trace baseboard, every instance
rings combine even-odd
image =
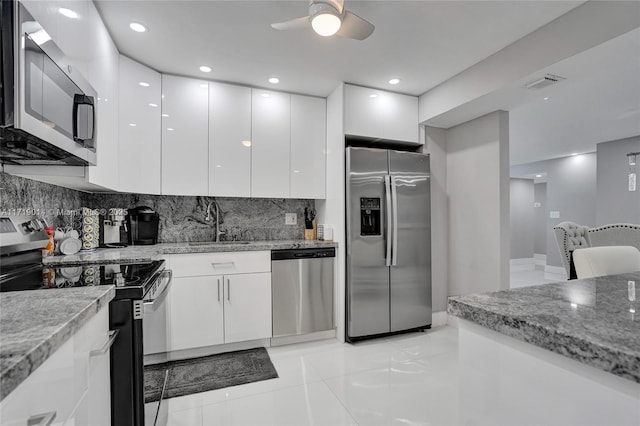
[[[535,270],[535,258],[531,257],[533,258],[528,258],[510,259],[510,271],[518,271]]]
[[[537,266],[546,266],[546,261],[547,257],[546,254],[534,254],[534,259],[536,267]]]
[[[271,346],[277,346],[321,340],[332,339],[336,339],[336,329],[332,329],[330,330],[322,331],[302,334],[298,335],[271,337]]]
[[[458,328],[459,321],[458,317],[457,317],[453,315],[447,314],[447,325],[451,326],[455,328]]]
[[[545,272],[562,275],[566,277],[566,271],[564,267],[553,266],[549,265],[545,265]]]
[[[440,312],[434,312],[432,315],[432,328],[443,326],[447,324],[447,319],[448,315],[446,311],[442,311]]]

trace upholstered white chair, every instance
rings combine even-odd
[[[568,279],[576,279],[576,274],[573,266],[572,255],[573,251],[580,248],[585,248],[591,246],[588,233],[589,227],[580,225],[572,222],[562,222],[553,228],[558,246]]]
[[[634,247],[628,246],[604,246],[576,249],[573,253],[573,259],[577,276],[578,279],[632,272],[640,272],[640,250]]]
[[[640,250],[640,225],[623,223],[618,223],[614,224],[610,224],[595,228],[590,228],[588,232],[589,241],[592,247],[607,246],[633,246]]]

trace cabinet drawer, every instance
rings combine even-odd
[[[185,254],[169,255],[165,257],[168,266],[173,272],[174,277],[204,276],[209,275],[224,275],[244,273],[270,272],[271,261],[269,251],[250,251],[246,252],[231,252],[209,253]]]

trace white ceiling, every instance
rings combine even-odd
[[[572,153],[595,152],[597,143],[640,135],[640,28],[630,32],[540,71],[537,75],[542,75],[547,72],[566,77],[566,81],[535,91],[528,91],[520,84],[504,91],[514,96],[510,111],[510,158],[513,165],[566,156]],[[545,102],[544,97],[550,97]]]
[[[415,95],[421,94],[582,3],[578,1],[377,1],[347,0],[345,7],[377,26],[372,36],[362,42],[338,37],[323,38],[309,30],[277,31],[270,27],[271,23],[306,15],[308,11],[308,1],[126,1],[103,0],[95,2],[119,50],[124,54],[161,72],[238,83],[260,87],[268,86],[267,77],[280,77],[279,90],[326,97],[342,81]],[[145,33],[134,33],[127,25],[132,21],[140,22],[150,29]],[[214,69],[209,75],[198,71],[199,65],[208,65]],[[401,84],[392,87],[386,82],[393,77],[401,78]]]

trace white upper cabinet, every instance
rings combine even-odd
[[[118,110],[119,88],[118,84],[119,66],[119,53],[100,17],[93,3],[88,3],[86,15],[90,24],[87,37],[76,37],[89,40],[87,69],[85,75],[98,94],[98,99],[95,100],[96,106],[97,125],[96,129],[97,153],[97,165],[86,167],[86,178],[88,182],[115,190],[119,189],[119,152]]]
[[[281,198],[289,197],[290,191],[289,187],[290,153],[290,119],[291,95],[284,93],[256,89],[252,89],[252,150],[251,197]]]
[[[213,82],[209,82],[209,196],[230,196],[247,197],[251,196],[251,88]]]
[[[290,198],[297,198],[320,199],[325,198],[326,153],[326,99],[296,95],[291,95],[291,123]]]
[[[419,143],[418,99],[417,97],[387,92],[381,90],[345,84],[344,89],[344,122],[345,134],[359,136],[408,142]]]
[[[161,137],[160,133],[161,75],[153,70],[142,65],[122,55],[120,59],[119,92],[119,184],[119,190],[125,192],[160,194],[161,170]]]
[[[208,188],[209,176],[208,170],[209,150],[208,110],[209,104],[209,89],[207,81],[173,76],[162,75],[162,194],[173,195],[208,195]]]

